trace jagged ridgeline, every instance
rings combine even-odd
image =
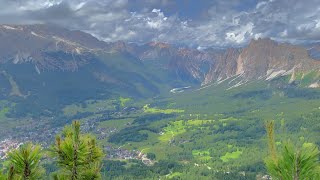
[[[2,25],[0,29],[0,46],[1,72],[0,76],[1,86],[1,99],[12,99],[16,102],[25,103],[24,107],[31,103],[34,108],[57,110],[63,105],[70,104],[88,99],[99,99],[117,95],[124,95],[134,97],[152,97],[168,91],[173,88],[187,86],[203,86],[230,78],[238,77],[237,83],[232,86],[238,86],[257,79],[268,80],[283,76],[287,76],[286,84],[295,82],[304,87],[319,88],[319,73],[320,61],[316,60],[315,54],[317,54],[318,46],[314,45],[308,51],[306,48],[288,44],[281,44],[269,39],[253,40],[247,47],[240,49],[233,48],[225,50],[210,49],[203,51],[186,48],[180,48],[163,43],[155,42],[142,45],[128,44],[122,42],[108,43],[98,40],[92,36],[80,31],[73,31],[49,25],[12,26]]]

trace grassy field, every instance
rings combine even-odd
[[[6,118],[6,114],[10,111],[10,108],[6,107],[2,108],[1,107],[0,114],[0,119],[5,119]]]
[[[148,104],[144,106],[143,109],[145,113],[162,113],[166,114],[179,113],[183,113],[184,111],[185,110],[177,109],[161,109],[148,107],[150,106]]]
[[[99,127],[113,127],[119,129],[123,129],[123,128],[127,126],[125,125],[132,123],[133,119],[131,118],[123,118],[125,119],[110,120],[101,122],[99,125]]]
[[[0,100],[0,122],[1,120],[5,121],[7,118],[7,113],[8,115],[10,111],[13,107],[14,109],[15,104],[5,100]]]
[[[234,152],[229,153],[231,152],[227,152],[224,156],[222,156],[219,158],[224,162],[228,162],[233,159],[237,159],[241,156],[242,152],[243,151],[238,150]]]
[[[162,142],[169,142],[169,141],[174,139],[176,135],[182,134],[186,132],[185,127],[182,120],[178,121],[171,122],[167,127],[166,126],[160,134],[159,140]]]
[[[207,150],[193,150],[192,153],[193,157],[197,160],[204,160],[206,161],[211,159],[212,157],[210,156],[210,152]]]
[[[127,103],[131,101],[133,99],[129,98],[120,97],[119,99],[121,107],[125,107]]]
[[[94,112],[99,112],[107,110],[115,110],[118,101],[117,100],[113,100],[108,99],[104,100],[88,100],[81,104],[74,104],[66,106],[63,110],[65,116],[72,116],[77,114],[80,113],[89,112],[96,113]],[[122,103],[124,103],[124,100],[122,100]]]

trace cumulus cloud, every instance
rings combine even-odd
[[[132,42],[145,43],[151,41],[162,41],[182,45],[199,47],[218,46],[239,46],[248,43],[252,38],[269,37],[277,40],[293,42],[320,41],[320,1],[316,0],[301,1],[297,0],[233,0],[223,1],[215,0],[187,1],[183,4],[176,1],[162,0],[9,0],[0,0],[0,23],[12,24],[53,23],[70,29],[74,29],[86,31],[105,41],[116,41],[120,40]]]
[[[226,33],[226,40],[231,41],[229,42],[234,42],[239,44],[244,42],[247,38],[245,37],[251,37],[253,35],[252,31],[254,27],[253,23],[249,23],[243,26],[241,26],[234,30]]]

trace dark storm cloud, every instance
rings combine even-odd
[[[231,45],[235,46],[245,44],[253,38],[266,37],[270,37],[274,39],[293,42],[316,41],[320,41],[320,1],[316,0],[301,1],[297,0],[230,0],[226,1],[218,0],[139,0],[10,0],[0,0],[0,23],[16,23],[20,24],[39,23],[54,23],[72,29],[77,29],[86,31],[106,41],[114,41],[121,40],[133,42],[163,41],[171,43],[204,47],[211,46],[227,46]]]

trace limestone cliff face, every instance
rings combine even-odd
[[[234,49],[230,48],[223,52],[218,53],[214,58],[215,62],[210,68],[210,70],[206,75],[206,77],[202,84],[205,85],[211,82],[220,81],[234,76],[239,73],[238,72],[238,63],[237,61],[241,52],[242,51],[238,49]]]
[[[319,71],[320,67],[320,61],[313,59],[310,57],[306,48],[285,43],[278,43],[269,39],[259,39],[257,40],[252,40],[248,46],[241,50],[231,49],[233,50],[228,50],[217,58],[216,57],[214,65],[211,67],[211,71],[206,76],[204,84],[217,80],[219,80],[235,76],[240,76],[247,81],[258,79],[270,80],[276,77],[286,75],[293,74],[293,78],[297,73],[307,73],[313,71]]]
[[[244,62],[241,68],[246,78],[266,77],[267,79],[271,75],[281,74],[288,73],[294,69],[297,71],[306,71],[314,69],[319,67],[319,62],[314,60],[310,58],[306,49],[302,47],[286,44],[278,43],[269,39],[261,39],[257,40],[253,40],[247,48],[245,48],[239,57],[239,62]]]

